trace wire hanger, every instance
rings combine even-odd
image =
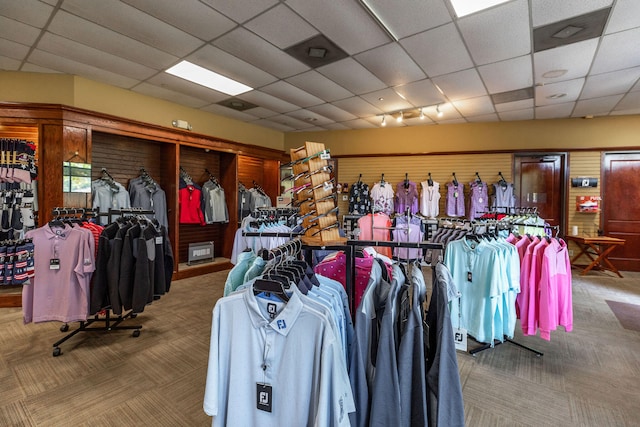
[[[456,186],[457,188],[458,184],[458,183],[455,172],[453,172],[452,175],[453,175],[453,179],[452,181],[455,187]]]
[[[429,186],[433,186],[433,182],[432,177],[430,172],[428,173],[428,177],[427,181]]]

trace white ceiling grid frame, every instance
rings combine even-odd
[[[482,65],[528,54],[531,52],[531,34],[529,28],[529,9],[527,0],[514,0],[481,12],[460,18],[457,23],[469,51],[476,65]]]
[[[258,118],[263,118],[261,119],[277,116],[278,114],[277,112],[267,109],[263,107],[256,107],[247,110],[245,111],[248,115],[249,114]]]
[[[470,98],[453,102],[454,107],[465,117],[470,117],[484,115],[494,113],[495,111],[493,104],[489,96],[480,96],[482,97]]]
[[[604,36],[601,42],[592,67],[592,73],[596,74],[628,68],[640,66],[640,52],[639,43],[628,43],[628,40],[640,40],[640,27]]]
[[[551,105],[539,106],[535,107],[535,115],[537,119],[567,118],[569,118],[575,106],[575,102],[567,102],[569,103],[555,104]]]
[[[538,27],[588,13],[610,6],[614,0],[531,0],[532,22],[534,28]]]
[[[427,74],[430,78],[470,68],[474,65],[471,58],[458,31],[453,23],[449,23],[444,25],[407,38],[400,41],[402,45]]]
[[[241,27],[239,27],[215,40],[212,44],[277,77],[284,78],[309,70],[309,67],[287,54],[253,33]]]
[[[433,78],[432,80],[446,95],[449,100],[453,101],[487,95],[487,93],[483,83],[480,78],[478,72],[472,68],[470,69]]]
[[[297,0],[287,0],[285,3],[350,55],[354,55],[392,41],[387,35],[370,17],[367,11],[356,1],[333,0],[319,1]]]
[[[312,111],[318,114],[333,120],[337,122],[342,122],[359,118],[352,114],[341,109],[336,106],[331,104],[326,103],[316,106],[308,107],[308,110]]]
[[[531,109],[533,112],[534,102],[534,98],[526,99],[504,103],[499,103],[494,106],[497,112],[501,114],[505,112],[521,110],[526,109]]]
[[[585,78],[577,78],[579,79],[557,82],[535,87],[535,103],[536,107],[554,104],[566,103],[577,100],[584,85]],[[556,94],[567,94],[559,98],[548,98]]]
[[[352,58],[346,58],[318,68],[316,70],[325,76],[356,95],[367,93],[377,90],[383,89],[387,86],[366,68]]]
[[[315,70],[311,70],[286,79],[286,81],[315,96],[328,102],[351,97],[355,95],[346,89],[326,77]]]
[[[0,44],[0,55],[13,59],[17,61],[19,67],[20,62],[24,60],[29,53],[29,47],[23,44],[8,40],[3,40]]]
[[[382,81],[390,86],[396,86],[405,84],[426,78],[425,74],[407,54],[399,44],[394,42],[366,51],[355,56],[355,59],[362,64]]]
[[[275,97],[269,94],[256,90],[241,94],[238,98],[274,111],[277,113],[281,114],[299,109],[300,107]]]
[[[501,120],[506,121],[513,121],[532,120],[535,118],[534,109],[532,108],[526,108],[528,109],[514,110],[501,112],[497,113]]]
[[[251,123],[261,126],[281,131],[282,132],[291,132],[296,131],[296,129],[290,126],[283,125],[283,124],[264,119],[260,119],[255,121]]]
[[[410,103],[417,107],[443,103],[446,102],[446,98],[441,94],[430,79],[425,79],[394,88],[395,92],[404,97]]]
[[[28,51],[28,46],[34,43],[37,39],[41,32],[38,28],[32,26],[15,20],[10,19],[0,15],[0,38],[11,41],[23,44]]]
[[[200,99],[207,101],[209,103],[213,103],[221,101],[228,98],[229,96],[221,92],[215,90],[181,78],[168,73],[159,73],[147,80],[147,82],[153,84]]]
[[[486,114],[477,116],[467,117],[466,121],[471,122],[495,122],[500,120],[498,115],[495,113],[489,113],[491,114]]]
[[[575,43],[541,51],[534,53],[534,75],[536,83],[545,83],[565,80],[569,80],[586,76],[592,64],[598,45],[599,40],[594,38]],[[567,70],[567,73],[557,78],[550,78],[542,76],[547,72],[562,69]]]
[[[333,104],[340,108],[350,112],[361,118],[379,115],[383,114],[384,111],[366,101],[362,98],[358,96],[353,97],[333,102]]]
[[[581,98],[586,99],[601,97],[611,93],[616,94],[623,94],[631,90],[633,86],[640,78],[640,67],[637,67],[628,69],[595,75],[587,77],[581,96]]]
[[[489,64],[478,67],[478,71],[490,94],[500,93],[524,88],[533,86],[532,66],[532,55],[525,55],[519,57]]]
[[[364,129],[379,128],[380,126],[379,121],[374,124],[364,119],[357,119],[350,121],[344,122],[344,124],[348,126],[352,129]]]
[[[260,90],[264,92],[303,108],[324,103],[322,99],[308,93],[285,81],[281,80],[263,87]]]
[[[44,28],[54,8],[48,5],[36,0],[7,1],[3,0],[0,4],[0,15],[10,18],[40,29]]]
[[[200,0],[202,1],[235,21],[239,23],[243,23],[249,20],[278,3],[278,0],[252,0],[248,2],[244,2],[235,0]]]
[[[608,114],[619,102],[623,97],[623,95],[613,95],[604,97],[577,101],[572,116],[575,117],[582,117],[590,115],[598,116]]]
[[[392,34],[401,39],[426,30],[431,29],[452,21],[451,15],[444,2],[440,0],[404,0],[400,6],[397,1],[381,0],[360,0],[368,5],[382,21]]]
[[[224,117],[229,117],[234,119],[243,121],[248,122],[255,120],[255,117],[245,112],[232,109],[219,104],[211,104],[201,109],[209,112],[220,115],[224,114]],[[232,110],[230,112],[226,110]]]
[[[285,49],[319,34],[317,30],[284,4],[279,5],[256,17],[244,25],[245,27],[281,49]],[[281,23],[286,21],[287,25],[286,31],[282,29]]]
[[[179,91],[176,91],[163,87],[144,82],[137,85],[130,90],[145,95],[172,102],[178,102],[192,108],[202,108],[210,104],[210,102],[194,97],[190,96]]]
[[[634,91],[636,92],[631,92],[625,95],[625,96],[618,104],[615,109],[616,111],[627,110],[636,110],[640,109],[640,91]],[[638,114],[637,112],[634,114]]]
[[[369,103],[379,108],[383,111],[388,113],[411,108],[414,107],[411,103],[404,99],[394,90],[390,88],[361,95],[362,98]]]
[[[4,56],[1,55],[2,52],[0,50],[0,69],[2,70],[13,71],[17,71],[21,65],[21,61],[20,61]]]
[[[609,34],[637,27],[640,27],[640,3],[636,0],[616,0],[615,7],[609,18],[607,25],[605,29],[605,34]]]
[[[286,113],[287,116],[291,117],[307,122],[313,126],[321,126],[326,125],[333,122],[333,120],[312,111],[308,109],[302,109]]]

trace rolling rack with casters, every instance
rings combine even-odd
[[[132,310],[124,314],[113,316],[111,314],[110,308],[105,308],[91,318],[80,322],[78,328],[72,331],[62,338],[53,343],[53,358],[64,354],[59,346],[80,332],[87,332],[104,331],[108,332],[116,330],[132,330],[132,337],[139,337],[143,325],[120,325],[127,319],[133,319],[138,316]],[[107,212],[101,213],[91,209],[73,208],[55,208],[52,216],[63,219],[76,219],[87,220],[96,216],[107,216],[110,224],[115,216],[126,215],[138,215],[154,214],[154,210],[146,210],[134,208],[117,210],[109,209]],[[69,324],[65,323],[60,327],[60,331],[64,333],[69,331]],[[91,326],[102,323],[102,326]]]

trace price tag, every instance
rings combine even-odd
[[[332,190],[334,186],[332,185],[334,184],[329,181],[325,181],[323,185],[323,190],[327,191],[331,191]]]
[[[479,198],[478,201],[479,203],[483,203],[483,198]]]
[[[272,386],[265,384],[257,383],[257,392],[256,397],[257,409],[267,412],[272,412]]]
[[[330,157],[330,153],[326,150],[324,150],[320,155],[320,159],[323,160],[328,160],[332,157]]]
[[[458,198],[458,193],[456,190],[454,193],[454,197],[457,198]]]
[[[456,350],[458,350],[466,352],[467,350],[467,331],[466,329],[458,328],[454,328],[453,331],[455,347]]]
[[[56,258],[52,258],[54,259],[50,259],[50,270],[59,270],[60,268],[60,259]]]

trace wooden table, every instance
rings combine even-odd
[[[625,240],[611,237],[603,236],[590,237],[577,235],[579,236],[565,236],[565,240],[574,242],[580,247],[580,251],[571,261],[572,266],[581,268],[584,267],[584,270],[579,274],[584,275],[592,269],[612,271],[620,277],[623,277],[617,268],[609,261],[608,256],[617,246],[621,246],[625,244]],[[587,266],[577,265],[575,263],[584,253],[592,262]]]

